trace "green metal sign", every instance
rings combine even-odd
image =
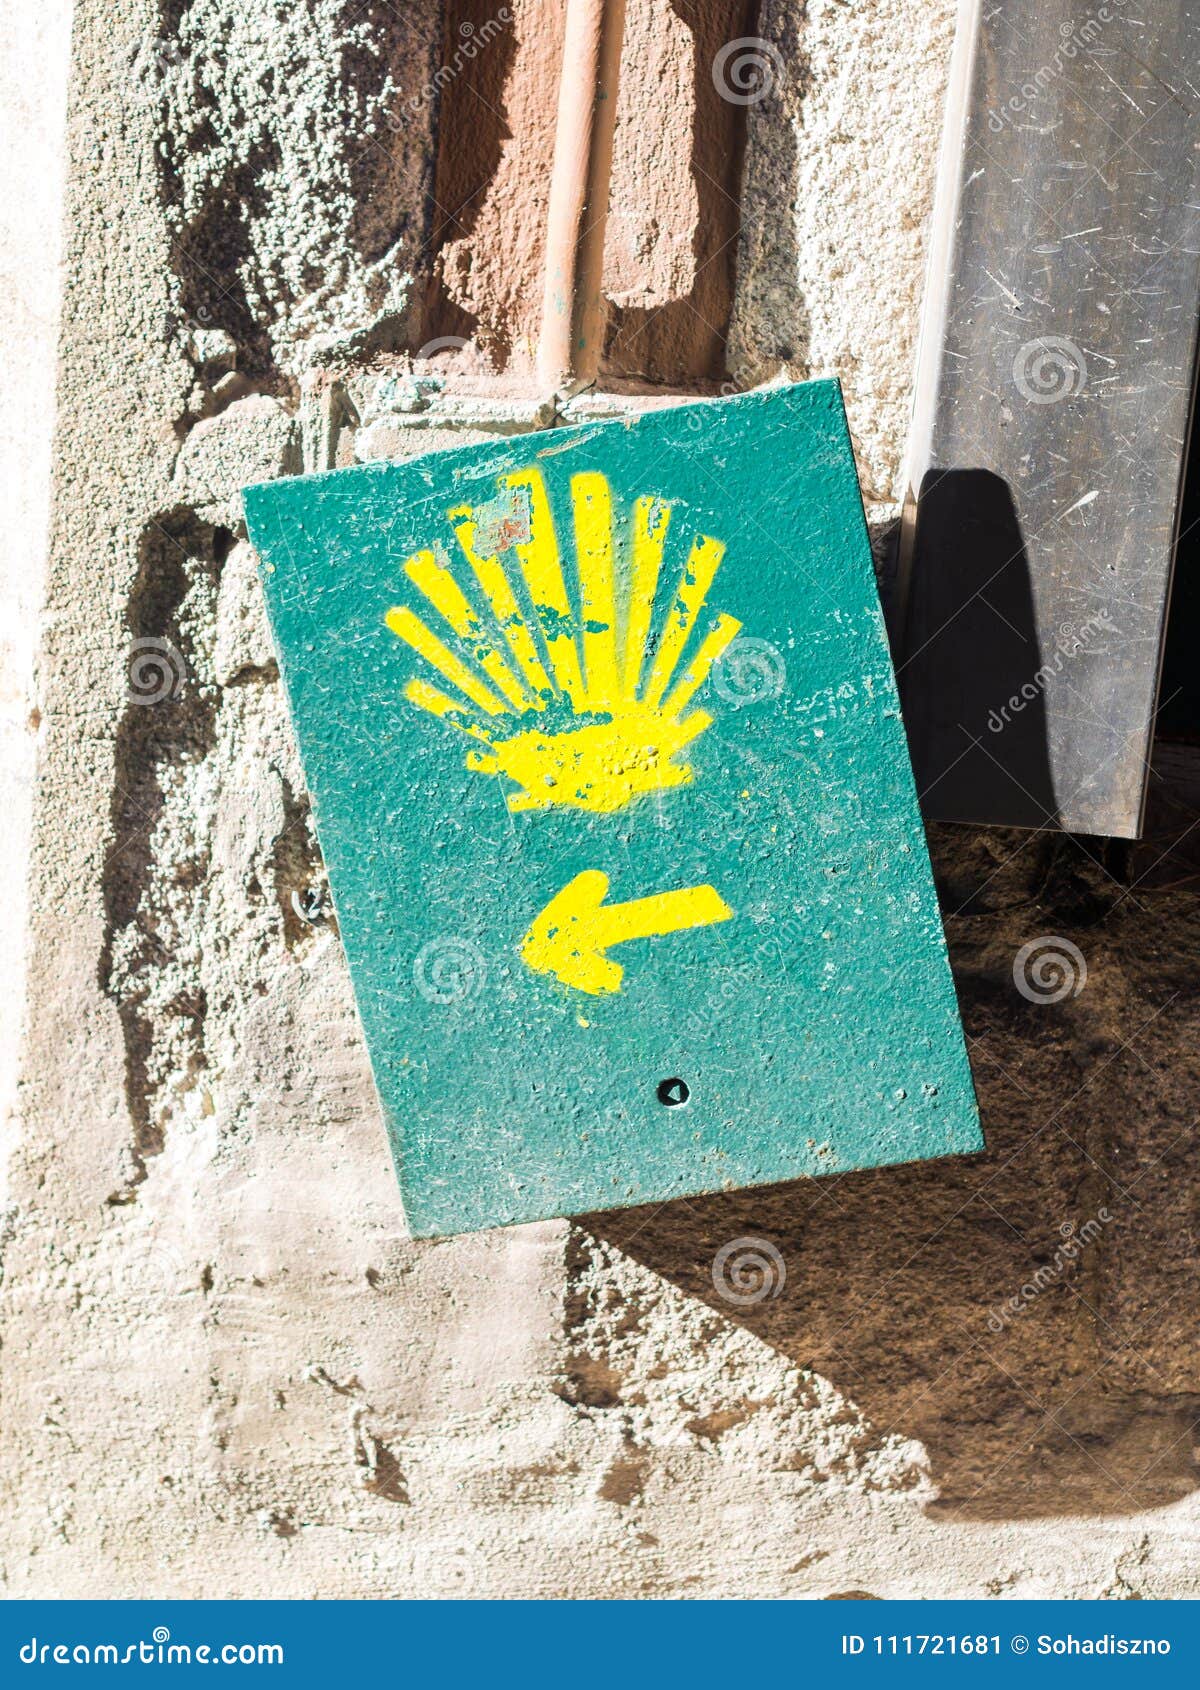
[[[426,1236],[980,1149],[978,1118],[898,708],[838,386],[824,381],[372,466],[254,486],[244,496],[351,971],[413,1233]]]

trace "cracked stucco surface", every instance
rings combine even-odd
[[[0,1588],[6,1595],[1197,1595],[1195,1117],[1200,902],[1178,864],[1067,843],[947,832],[934,841],[989,1138],[988,1156],[429,1244],[407,1242],[335,930],[305,899],[322,872],[236,500],[239,483],[313,462],[330,391],[311,372],[338,360],[361,428],[326,443],[332,456],[419,449],[474,435],[427,412],[419,381],[361,366],[401,333],[423,226],[428,111],[397,136],[378,121],[387,101],[412,99],[439,50],[433,32],[379,4],[140,5],[119,26],[96,0],[79,6],[68,144],[67,253],[49,578],[37,687],[45,724],[33,843],[28,1018],[3,1211]],[[732,367],[748,381],[778,372],[842,375],[873,515],[887,518],[898,474],[951,6],[888,0],[862,7],[769,1],[761,21],[796,75],[751,115]],[[1051,1008],[1013,991],[1013,953],[1040,932],[1069,935],[1089,959],[1087,989]],[[771,1297],[734,1307],[713,1286],[715,1252],[745,1235],[769,1241],[784,1264]],[[1077,1260],[995,1330],[988,1318],[1102,1208],[1111,1218]],[[145,641],[166,694],[153,706],[130,698],[128,656]],[[365,179],[348,137],[371,130]]]

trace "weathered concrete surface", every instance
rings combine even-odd
[[[5,403],[0,412],[0,478],[5,488],[5,519],[0,535],[0,815],[0,882],[7,890],[0,913],[0,965],[7,988],[0,999],[0,1115],[11,1108],[18,1076],[27,916],[26,887],[32,786],[38,723],[30,708],[37,622],[43,590],[48,533],[60,291],[59,263],[70,30],[69,0],[14,12],[6,20],[0,59],[0,143],[7,165],[0,178],[0,249],[4,283],[0,291],[0,363],[4,369]]]
[[[375,435],[362,454],[448,439],[389,346],[422,344],[381,257],[420,264],[419,142],[410,131],[362,182],[339,149],[378,108],[388,76],[402,105],[420,95],[439,31],[383,6],[311,0],[268,33],[265,2],[233,30],[215,2],[113,13],[85,0],[77,29],[52,560],[39,684],[45,738],[37,803],[28,1030],[3,1227],[0,1586],[7,1595],[174,1594],[1197,1595],[1195,1113],[1200,905],[1194,882],[1196,793],[1160,791],[1154,842],[1136,850],[995,835],[939,834],[936,849],[990,1144],[985,1158],[434,1244],[406,1243],[335,933],[310,896],[321,869],[238,515],[238,475],[358,448],[327,377],[332,363]],[[900,451],[950,7],[888,0],[867,8],[768,5],[761,26],[798,70],[751,118],[733,368],[843,375],[875,516],[885,518]],[[1040,934],[1072,940],[1088,966],[1080,993],[1038,1004],[1014,988],[1014,956]],[[763,1297],[734,1304],[713,1285],[717,1250],[747,1235],[768,1265]],[[190,46],[147,100],[128,65],[176,29]],[[210,123],[183,124],[193,98],[173,77],[218,85]],[[185,283],[198,261],[219,283],[189,323]],[[685,7],[639,0],[642,37],[657,7],[667,43]],[[369,189],[372,231],[354,214]],[[193,46],[222,73],[194,71]]]

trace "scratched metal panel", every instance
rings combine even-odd
[[[976,1109],[898,708],[840,393],[823,382],[253,488],[245,501],[356,993],[413,1232],[443,1233],[980,1148]]]
[[[936,205],[901,551],[901,693],[924,813],[941,818],[1134,837],[1140,828],[1190,414],[1200,291],[1200,0],[1111,1],[1089,8],[1025,0],[962,10]]]

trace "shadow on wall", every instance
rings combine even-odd
[[[749,108],[758,104],[756,83],[744,89],[730,74],[731,59],[722,60],[722,51],[732,42],[751,42],[757,33],[760,0],[671,0],[671,10],[691,34],[691,89],[651,89],[645,101],[627,101],[650,124],[669,123],[694,113],[690,126],[690,172],[696,207],[691,228],[692,279],[688,294],[651,307],[614,306],[610,312],[603,367],[607,374],[675,385],[698,380],[721,380],[726,375],[726,340],[732,312],[741,215],[740,200]],[[758,57],[759,77],[770,74],[770,61]],[[637,77],[637,64],[627,61],[627,76]]]
[[[811,69],[802,47],[795,8],[763,1],[762,10],[769,39],[755,48],[766,68],[762,95],[754,105],[743,176],[736,258],[736,291],[727,349],[729,367],[738,387],[751,388],[778,376],[801,380],[813,373],[811,362],[811,319],[800,279],[797,220],[804,213],[797,203],[801,173],[799,137],[804,127],[804,103],[811,80]]]
[[[421,333],[424,342],[445,338],[476,341],[502,365],[511,354],[511,326],[499,322],[481,323],[480,315],[462,303],[473,291],[470,279],[472,240],[487,208],[488,193],[501,166],[505,146],[513,137],[507,114],[507,89],[517,51],[517,37],[506,7],[498,10],[494,0],[445,0],[440,70],[445,79],[438,96],[429,273]],[[523,261],[517,256],[514,267],[521,271]]]
[[[155,898],[154,872],[156,833],[170,822],[171,795],[180,792],[181,777],[204,762],[215,744],[216,694],[201,678],[191,631],[213,615],[220,572],[233,536],[198,519],[182,507],[148,522],[141,536],[137,574],[127,606],[126,702],[116,734],[110,844],[103,868],[105,936],[97,974],[101,988],[117,1007],[125,1046],[126,1094],[134,1136],[121,1160],[120,1183],[109,1203],[129,1201],[132,1188],[145,1177],[145,1161],[164,1149],[163,1109],[156,1090],[163,1073],[186,1064],[197,1070],[204,1066],[204,996],[181,968],[170,974],[169,964],[182,947],[180,922],[195,915],[194,900],[206,881],[209,866],[207,833],[201,824],[187,828],[182,858],[174,867],[176,900]]]
[[[1129,1513],[1178,1501],[1200,1483],[1192,1448],[1200,1402],[1193,1341],[1200,1282],[1195,1243],[1194,1101],[1199,1079],[1200,996],[1193,961],[1200,938],[1200,892],[1176,890],[1179,864],[1157,866],[1162,886],[1099,858],[1100,842],[935,828],[933,848],[986,1135],[987,1153],[586,1218],[586,1230],[832,1384],[868,1419],[876,1435],[919,1440],[939,1494],[929,1512],[976,1520]],[[762,1240],[779,1252],[785,1271],[741,1286],[759,1299],[732,1305],[713,1258],[736,1239]],[[586,1357],[587,1329],[574,1334]]]

